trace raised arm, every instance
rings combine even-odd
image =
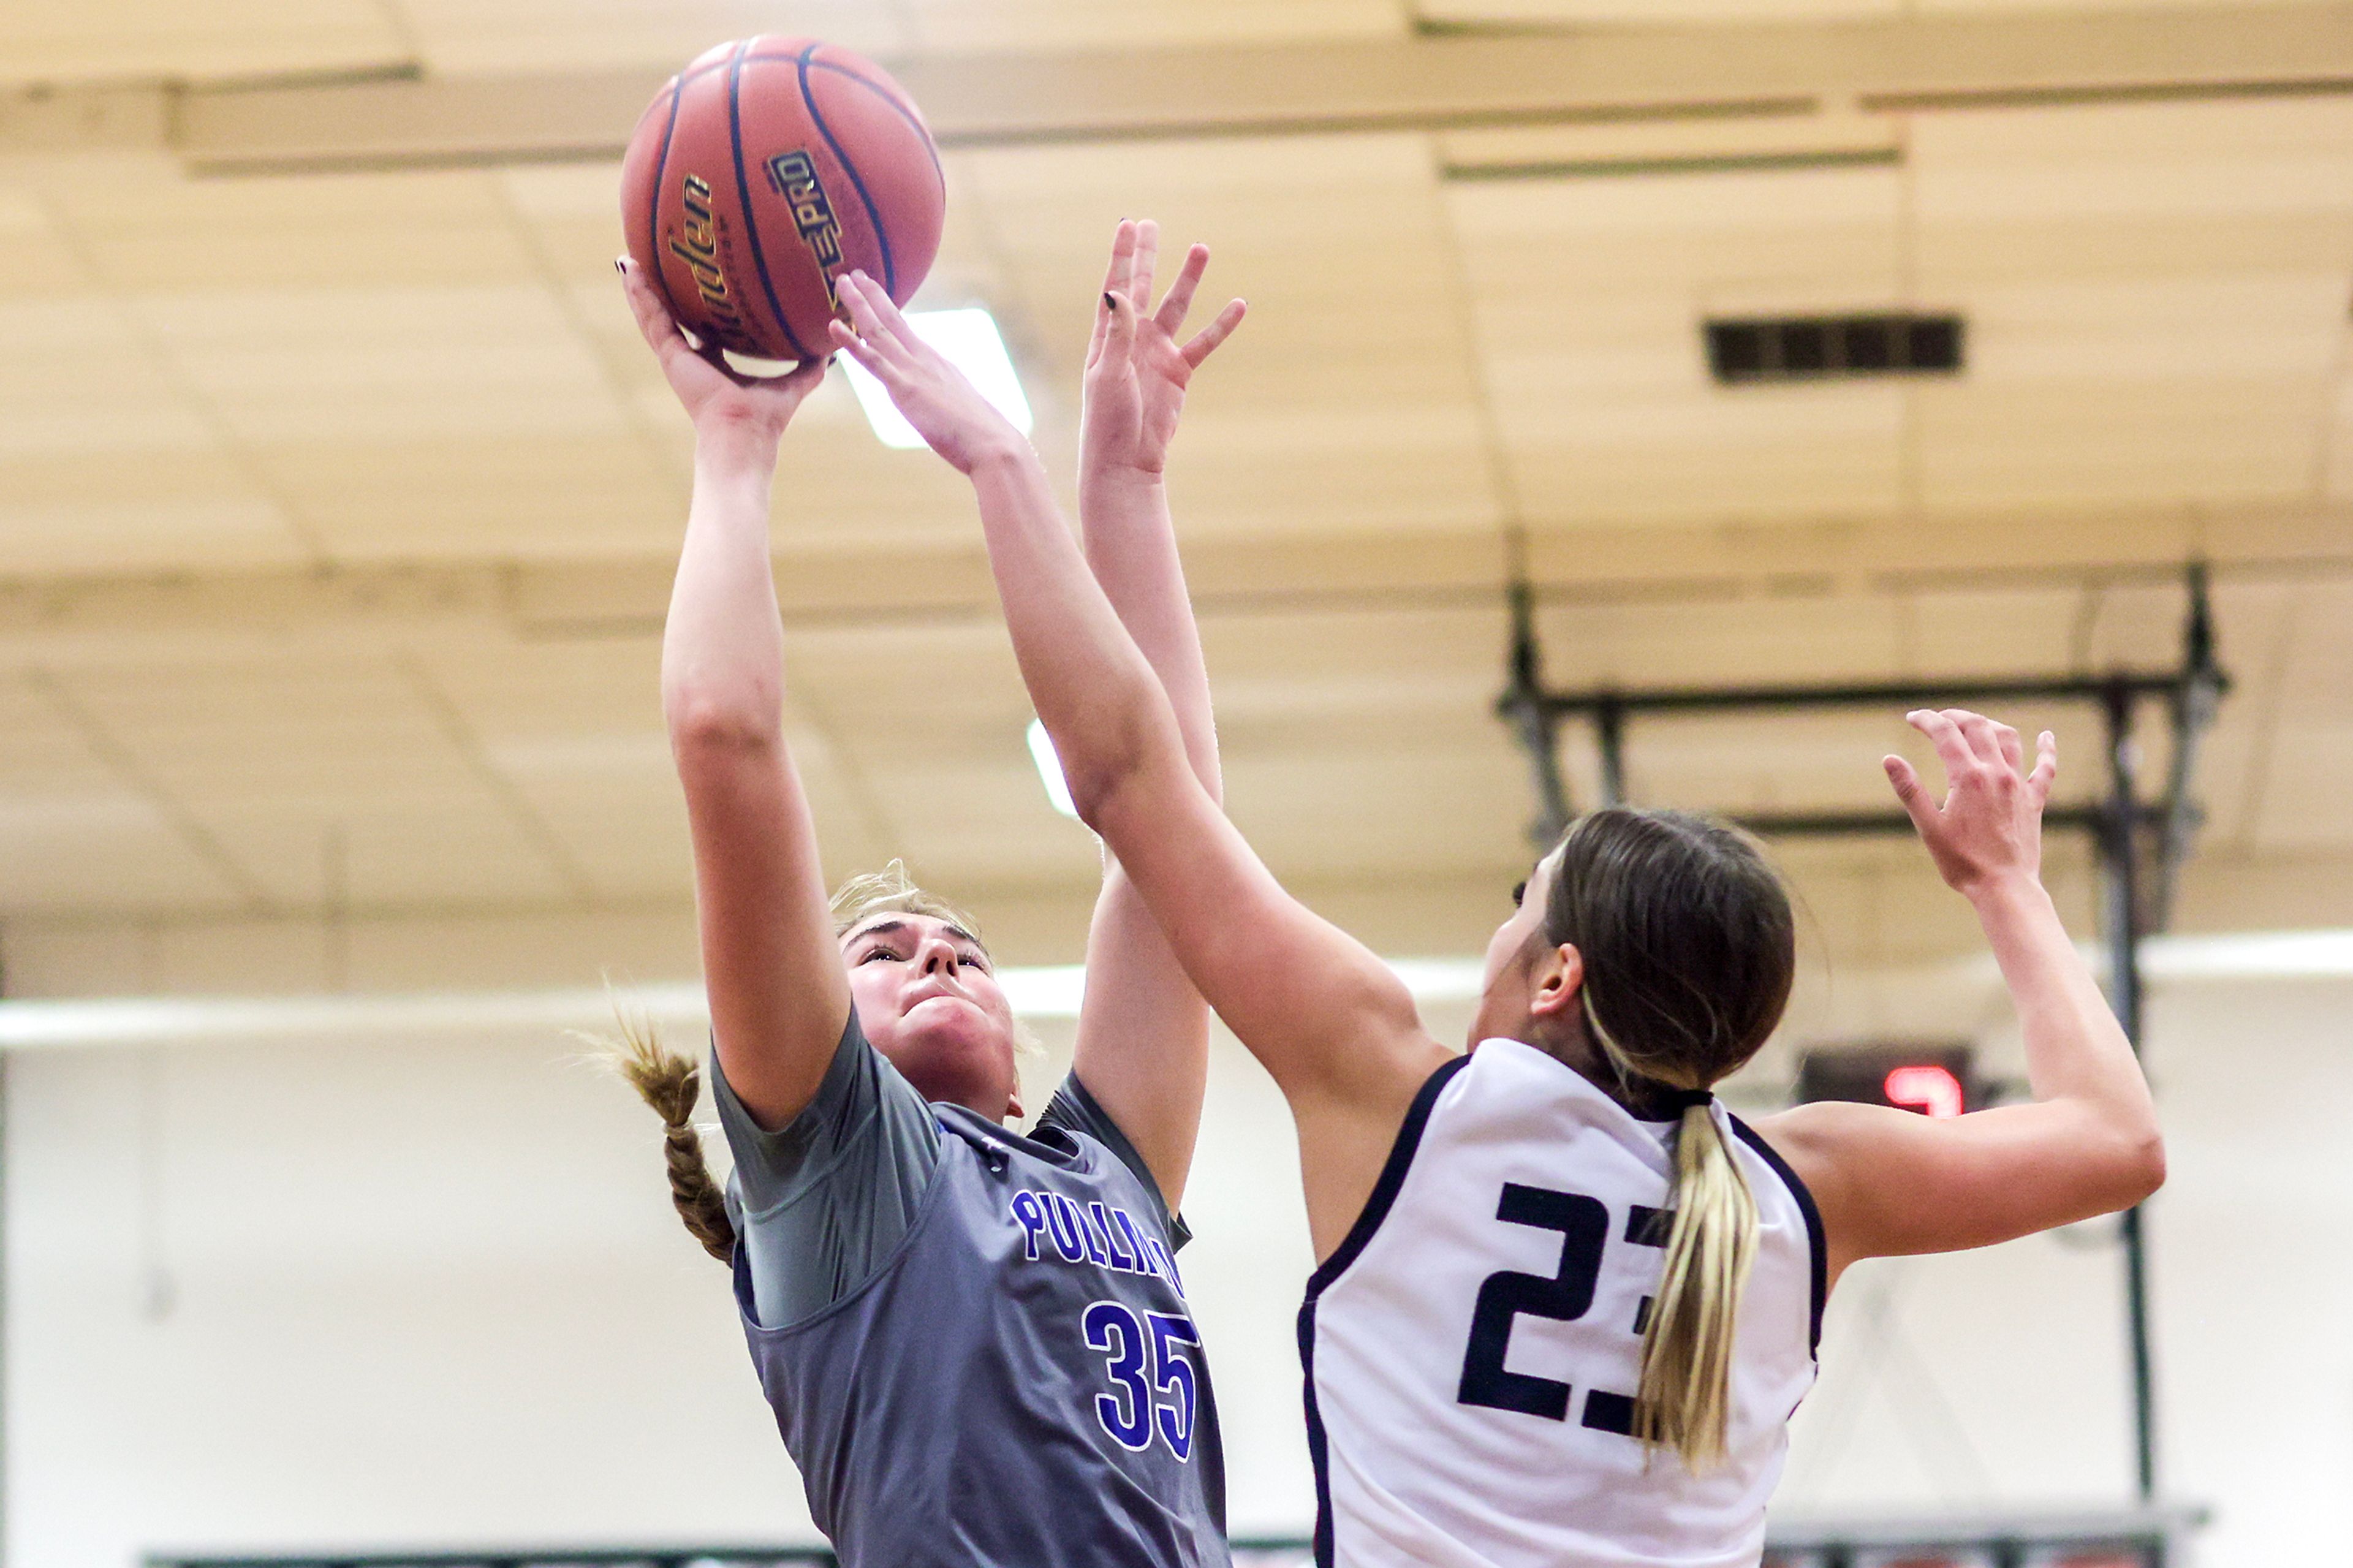
[[[743,377],[689,345],[636,266],[624,263],[625,285],[638,324],[695,426],[696,443],[691,506],[664,633],[661,687],[665,720],[687,805],[693,852],[699,925],[714,1043],[729,1084],[759,1123],[773,1130],[790,1121],[814,1097],[850,1013],[849,986],[835,943],[812,820],[782,733],[782,637],[768,544],[769,496],[779,441],[792,413],[823,376],[825,364],[812,362],[773,382]]]
[[[1833,1270],[1862,1258],[1953,1250],[1992,1244],[2136,1205],[2162,1184],[2165,1155],[2154,1103],[2131,1047],[2039,879],[2041,815],[2057,770],[2054,739],[2042,733],[2033,771],[2021,776],[2022,746],[2017,731],[1971,712],[1916,711],[1908,720],[1934,741],[1950,787],[1940,806],[1901,758],[1886,758],[1886,772],[1946,880],[1974,906],[2021,1020],[2033,1102],[1937,1121],[1888,1108],[1829,1102],[1798,1108],[1758,1125],[1813,1190],[1822,1212]]]
[[[1202,995],[1277,1079],[1299,1122],[1311,1223],[1321,1253],[1335,1246],[1368,1194],[1414,1091],[1451,1053],[1425,1034],[1403,984],[1368,950],[1301,905],[1280,887],[1205,790],[1191,766],[1176,716],[1158,678],[1121,622],[1060,517],[1036,455],[943,358],[909,332],[879,288],[856,273],[840,289],[857,331],[835,323],[834,341],[880,378],[915,428],[974,484],[997,584],[1025,682],[1059,752],[1080,814],[1103,835],[1145,900]]]
[[[1079,503],[1084,553],[1094,577],[1168,696],[1193,772],[1213,801],[1221,793],[1208,676],[1180,564],[1164,479],[1166,458],[1191,375],[1240,321],[1243,306],[1237,300],[1187,342],[1177,339],[1208,260],[1207,247],[1193,247],[1165,301],[1148,317],[1158,240],[1155,224],[1120,224],[1086,363]],[[1172,1209],[1179,1204],[1195,1146],[1207,1066],[1207,1009],[1131,879],[1107,853],[1104,880],[1089,932],[1085,989],[1073,1062],[1079,1077],[1143,1155]]]

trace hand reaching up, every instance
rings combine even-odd
[[[976,390],[952,362],[916,334],[880,285],[855,269],[838,281],[838,298],[851,318],[849,325],[837,319],[828,324],[833,342],[884,386],[901,414],[935,452],[967,475],[989,458],[1018,455],[1029,450],[1027,438]]]
[[[1231,300],[1207,327],[1180,345],[1177,340],[1209,257],[1206,245],[1191,246],[1176,279],[1155,312],[1146,317],[1156,262],[1157,225],[1147,220],[1119,225],[1086,363],[1082,434],[1082,471],[1101,474],[1124,469],[1156,477],[1163,471],[1191,375],[1233,331],[1247,309],[1241,300]]]
[[[1885,757],[1883,763],[1898,797],[1917,827],[1946,882],[1967,896],[2010,878],[2039,879],[2041,816],[2057,771],[2055,739],[2047,730],[2041,734],[2032,772],[2021,774],[2022,745],[2018,731],[1971,711],[1957,710],[1912,711],[1906,721],[1932,740],[1946,770],[1949,791],[1941,805],[1933,800],[1909,763],[1894,755]]]
[[[744,375],[729,367],[715,344],[699,349],[688,342],[654,287],[633,260],[617,260],[629,306],[669,384],[701,433],[722,426],[740,428],[773,440],[779,437],[796,409],[822,380],[829,361],[810,361],[778,377],[765,378]]]

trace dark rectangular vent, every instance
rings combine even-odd
[[[1954,374],[1963,368],[1964,326],[1957,314],[1889,313],[1852,316],[1729,319],[1706,321],[1704,328],[1710,371],[1717,382],[1727,384],[1872,375]]]

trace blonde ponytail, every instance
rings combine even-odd
[[[1758,1215],[1753,1196],[1708,1103],[1686,1108],[1674,1140],[1674,1173],[1670,1200],[1673,1215],[1661,1284],[1645,1327],[1640,1388],[1636,1401],[1636,1435],[1646,1443],[1674,1449],[1694,1475],[1720,1462],[1725,1455],[1736,1327],[1739,1306],[1757,1247]]]
[[[662,1046],[649,1025],[623,1016],[619,1040],[605,1041],[612,1064],[663,1121],[665,1156],[673,1204],[686,1227],[712,1257],[723,1262],[731,1261],[736,1239],[720,1188],[704,1158],[701,1137],[691,1119],[700,1096],[700,1068],[696,1062]]]

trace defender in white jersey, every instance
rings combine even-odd
[[[1724,1463],[1695,1478],[1676,1462],[1657,1462],[1633,1432],[1644,1332],[1659,1283],[1672,1177],[1668,1151],[1674,1122],[1640,1120],[1584,1076],[1528,1045],[1498,1037],[1432,1073],[1409,1110],[1394,1152],[1356,1226],[1311,1279],[1299,1326],[1319,1491],[1319,1559],[1427,1568],[1546,1568],[1564,1563],[1669,1563],[1722,1568],[1757,1561],[1766,1501],[1781,1469],[1787,1418],[1812,1384],[1824,1283],[1820,1220],[1807,1190],[1767,1142],[1718,1105],[1708,1106],[1758,1207],[1757,1251],[1739,1307]]]
[[[1795,963],[1788,896],[1754,842],[1721,825],[1677,814],[1610,810],[1585,817],[1540,861],[1489,946],[1469,1058],[1428,1035],[1403,984],[1373,953],[1286,895],[1192,773],[1169,699],[1092,575],[1025,444],[864,278],[851,277],[835,341],[881,380],[917,431],[972,477],[1015,650],[1078,807],[1126,870],[1200,992],[1278,1080],[1296,1120],[1316,1271],[1301,1321],[1319,1487],[1318,1561],[1355,1568],[1728,1568],[1756,1563],[1788,1415],[1808,1385],[1822,1297],[1856,1258],[1980,1246],[2137,1204],[2163,1179],[2155,1109],[2128,1046],[2039,881],[2040,816],[2057,768],[2047,732],[2030,772],[2016,731],[1960,710],[1908,716],[1934,742],[1951,786],[1940,805],[1899,757],[1883,765],[1947,881],[1974,904],[2022,1020],[2034,1101],[1938,1121],[1879,1106],[1813,1104],[1741,1128],[1708,1091],[1753,1056],[1780,1019]],[[1136,311],[1114,298],[1112,332],[1133,331]]]

